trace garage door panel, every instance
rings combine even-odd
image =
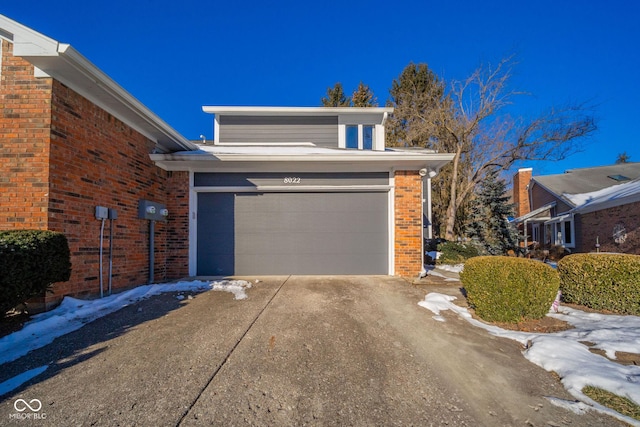
[[[233,244],[222,244],[218,249],[208,252],[214,256],[225,250],[232,250],[234,255],[224,254],[224,261],[215,261],[217,270],[221,264],[228,269],[224,274],[388,274],[388,192],[368,192],[364,193],[241,193],[232,195],[232,220],[212,207],[213,200],[203,204],[211,213],[199,212],[198,231],[198,251],[207,251],[214,243],[214,238],[223,238],[224,234],[219,230],[222,226],[200,225],[211,220],[221,220],[233,230]],[[201,266],[200,262],[211,262],[210,256],[198,254],[198,275],[203,271],[211,271],[210,267]],[[229,198],[220,198],[224,208],[229,209]],[[229,259],[233,259],[233,268],[228,268]],[[201,193],[200,197],[207,198],[206,193]]]

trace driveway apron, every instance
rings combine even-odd
[[[543,396],[571,399],[553,376],[524,359],[519,344],[492,336],[447,313],[447,322],[439,322],[416,303],[424,297],[426,291],[393,277],[316,277],[295,276],[265,278],[248,290],[249,299],[236,302],[231,294],[207,291],[180,305],[173,295],[152,298],[96,321],[15,362],[3,366],[3,370],[21,372],[46,363],[50,369],[10,395],[0,404],[0,424],[26,425],[24,420],[10,420],[16,398],[41,399],[46,420],[39,420],[42,425],[139,425],[143,426],[252,425],[466,425],[541,425],[618,426],[618,421],[592,413],[579,415],[550,404]],[[459,295],[457,287],[451,286],[443,291]]]

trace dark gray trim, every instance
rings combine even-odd
[[[343,186],[366,185],[389,185],[389,172],[331,173],[285,172],[281,173],[194,173],[194,187],[244,187],[277,186],[290,187],[298,185],[306,187],[313,186]]]

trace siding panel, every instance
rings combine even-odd
[[[220,124],[220,133],[219,138],[221,143],[239,143],[243,142],[256,143],[302,142],[311,142],[319,146],[328,147],[338,147],[338,117],[329,117],[265,116],[221,116],[219,120]]]

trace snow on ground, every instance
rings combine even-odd
[[[587,385],[598,387],[618,395],[627,397],[640,405],[640,366],[630,365],[622,365],[589,351],[589,347],[583,343],[588,342],[593,344],[593,348],[603,350],[609,358],[614,359],[616,351],[640,354],[640,317],[632,316],[607,315],[596,313],[588,313],[560,305],[558,313],[549,312],[549,316],[565,321],[572,325],[573,329],[547,334],[509,331],[473,319],[467,309],[453,304],[456,297],[431,292],[418,304],[434,313],[434,320],[447,321],[440,313],[449,309],[473,325],[486,329],[490,334],[515,340],[527,347],[522,353],[527,359],[548,371],[557,373],[568,392],[583,403],[570,402],[549,398],[552,404],[565,407],[579,413],[587,408],[606,413],[634,426],[640,426],[640,421],[622,415],[597,403],[582,393],[582,389]]]
[[[429,275],[444,278],[445,280],[446,281],[459,281],[459,279],[455,278],[448,277],[434,269],[429,271]]]
[[[238,300],[247,298],[245,290],[252,287],[250,282],[239,280],[225,280],[223,281],[183,281],[174,283],[146,285],[137,287],[128,291],[93,300],[81,300],[69,297],[65,297],[60,305],[53,310],[34,316],[21,330],[0,339],[0,365],[18,359],[30,351],[43,347],[52,342],[56,338],[81,328],[86,324],[129,305],[158,294],[170,292],[200,292],[210,290],[232,292]]]
[[[27,381],[31,379],[45,371],[48,367],[48,364],[40,367],[32,369],[16,376],[0,384],[0,396],[1,396],[18,387]]]
[[[437,268],[446,271],[452,272],[459,273],[463,270],[464,266],[464,264],[449,265],[450,264],[440,264],[435,267]]]

